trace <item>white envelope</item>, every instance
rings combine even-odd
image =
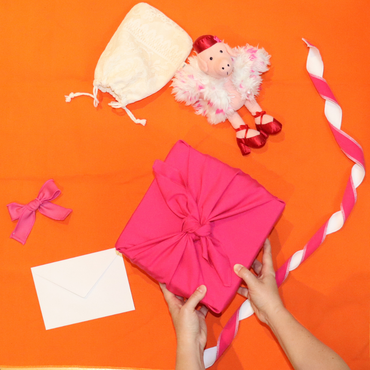
[[[122,256],[118,255],[114,248],[56,262],[31,268],[34,281],[46,330],[108,316],[130,311],[135,309],[125,267]]]

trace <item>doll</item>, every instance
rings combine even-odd
[[[243,156],[250,153],[250,147],[259,148],[264,146],[269,135],[274,135],[280,132],[282,127],[281,123],[263,111],[255,99],[262,81],[260,74],[268,70],[269,61],[270,57],[264,49],[260,49],[247,45],[243,47],[232,48],[223,42],[215,36],[205,35],[198,38],[193,45],[196,55],[189,58],[189,63],[176,73],[172,85],[176,100],[193,106],[197,114],[205,116],[211,124],[217,124],[227,119],[235,130],[237,143]],[[256,130],[249,128],[237,112],[244,104],[255,119]]]

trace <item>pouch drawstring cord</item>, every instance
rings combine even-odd
[[[72,99],[79,96],[88,96],[94,99],[93,103],[96,108],[99,104],[99,100],[97,99],[98,89],[95,85],[93,89],[93,94],[77,92],[78,93],[73,93],[73,92],[68,95],[65,96],[65,97],[66,102],[71,102]],[[143,119],[137,119],[130,110],[117,101],[113,101],[107,104],[116,109],[123,108],[134,123],[144,125],[145,127],[146,121],[147,120]]]
[[[120,103],[116,101],[113,101],[108,104],[108,105],[116,109],[122,108],[123,109],[124,109],[133,122],[137,123],[135,124],[140,124],[144,126],[145,126],[146,122],[146,120],[144,119],[137,119],[129,109],[124,106]]]
[[[93,103],[96,108],[99,104],[99,100],[97,99],[98,89],[95,85],[93,89],[93,94],[77,92],[78,93],[73,93],[73,92],[68,95],[65,96],[65,101],[67,102],[71,102],[72,99],[79,96],[84,96],[82,95],[88,96],[94,99],[94,101]]]

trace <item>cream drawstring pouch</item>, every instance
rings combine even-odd
[[[72,93],[66,96],[66,101],[70,102],[72,98],[83,95],[93,97],[95,108],[99,103],[97,96],[98,90],[109,93],[116,99],[108,104],[114,108],[123,108],[134,122],[145,125],[146,119],[136,119],[126,106],[131,103],[141,100],[158,91],[169,82],[177,70],[182,67],[192,48],[192,39],[183,29],[157,9],[145,3],[139,3],[130,10],[107,45],[96,66],[93,85],[93,94],[85,93]]]

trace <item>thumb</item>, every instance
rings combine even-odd
[[[244,280],[248,287],[253,287],[258,282],[256,277],[252,272],[242,265],[241,264],[237,264],[235,265],[234,266],[234,271],[236,274],[238,276]]]
[[[196,307],[203,298],[205,297],[207,290],[206,286],[202,285],[196,289],[196,290],[188,299],[184,306],[185,306],[190,309],[195,309]]]

